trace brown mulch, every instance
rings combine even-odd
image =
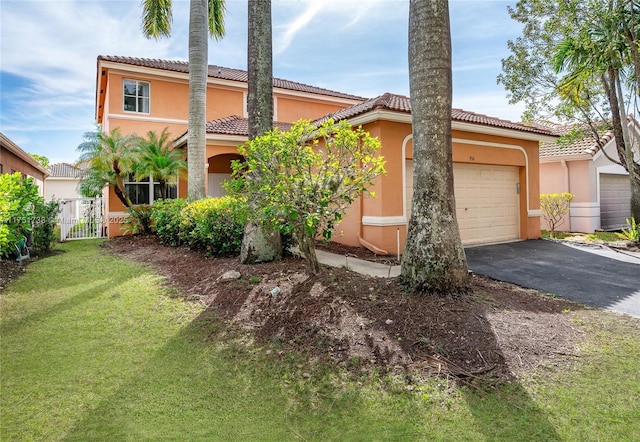
[[[26,263],[19,263],[12,259],[5,259],[0,261],[0,293],[3,292],[5,287],[11,282],[16,279],[23,274],[26,270]]]
[[[471,277],[471,294],[458,298],[422,296],[404,293],[397,280],[364,276],[341,268],[323,268],[320,275],[310,276],[302,259],[291,257],[275,263],[242,266],[236,257],[213,258],[187,249],[164,246],[154,237],[123,237],[103,243],[103,248],[109,252],[137,261],[151,264],[187,299],[201,301],[221,318],[250,332],[257,341],[276,344],[284,351],[298,351],[314,360],[331,360],[357,371],[376,369],[389,372],[437,373],[461,378],[509,379],[542,367],[564,366],[574,359],[583,334],[567,312],[587,307],[477,275]],[[239,272],[242,278],[226,281],[221,280],[222,274],[232,270]]]

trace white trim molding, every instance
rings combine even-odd
[[[570,205],[570,217],[600,217],[600,204],[596,202],[575,203],[571,202]]]
[[[362,216],[362,225],[365,226],[379,226],[377,227],[407,225],[407,218],[404,216]]]
[[[106,114],[103,118],[112,119],[118,119],[131,120],[153,122],[165,123],[174,124],[180,124],[187,125],[189,120],[175,119],[165,118],[151,117],[145,114],[139,115],[132,113],[123,114],[113,113]]]

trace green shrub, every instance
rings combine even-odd
[[[33,207],[34,213],[32,236],[32,243],[30,251],[33,255],[40,256],[44,254],[50,250],[51,246],[57,239],[56,229],[57,225],[57,216],[60,211],[59,205],[57,201],[53,201],[46,202],[41,198],[35,202]]]
[[[126,234],[152,234],[152,221],[151,216],[152,210],[152,206],[143,204],[139,205],[135,205],[127,209],[129,216],[119,228]]]
[[[540,208],[543,216],[550,230],[551,238],[555,237],[556,228],[564,223],[564,216],[570,212],[570,203],[573,199],[575,195],[565,192],[560,194],[556,193],[540,195]]]
[[[164,244],[170,245],[175,247],[180,245],[180,237],[181,213],[188,203],[185,199],[167,199],[156,201],[153,206],[151,213],[151,219],[156,233]]]
[[[239,253],[241,246],[247,215],[247,208],[246,201],[238,197],[225,196],[220,198],[208,198],[189,203],[182,211],[179,237],[181,242],[195,249],[201,249],[212,255],[222,255]]]
[[[35,215],[34,211],[37,204],[44,204],[43,199],[38,194],[38,187],[34,184],[32,178],[23,179],[20,173],[10,174],[0,174],[0,257],[8,257],[14,255],[16,245],[23,238],[29,238],[32,232]]]

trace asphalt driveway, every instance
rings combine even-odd
[[[492,278],[560,296],[573,301],[640,317],[640,259],[632,258],[625,262],[596,253],[592,253],[552,241],[544,240],[531,240],[520,242],[465,248],[469,269],[476,273],[486,275]]]

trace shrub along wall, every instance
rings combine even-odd
[[[154,204],[151,215],[155,231],[163,243],[174,246],[186,245],[194,249],[204,250],[210,255],[223,255],[239,253],[246,221],[247,207],[246,202],[239,198],[226,196],[219,198],[208,198],[188,203],[182,199],[178,199],[159,201]]]
[[[8,258],[16,255],[16,246],[22,239],[27,239],[31,248],[31,253],[35,255],[41,255],[47,252],[55,240],[55,228],[59,211],[57,202],[53,201],[46,203],[42,197],[38,195],[38,188],[33,182],[32,178],[23,179],[20,173],[0,174],[0,258]]]

